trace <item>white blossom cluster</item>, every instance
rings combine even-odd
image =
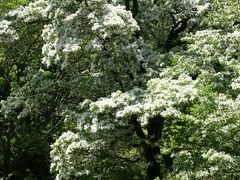
[[[68,132],[63,133],[52,146],[53,151],[52,149],[51,153],[52,159],[51,169],[56,169],[54,170],[59,171],[59,174],[63,174],[68,172],[64,172],[65,167],[64,169],[63,167],[65,166],[68,167],[68,157],[64,157],[67,155],[64,153],[60,154],[59,152],[64,151],[67,149],[68,145],[72,145],[70,144],[78,139],[78,136],[72,132],[68,131]],[[60,147],[62,149],[57,149]]]
[[[236,155],[239,151],[239,133],[240,123],[239,119],[240,115],[239,96],[239,79],[240,73],[239,52],[240,48],[239,44],[239,30],[238,26],[232,26],[233,21],[232,18],[236,17],[236,13],[231,12],[237,7],[232,8],[229,2],[221,2],[214,4],[221,6],[220,13],[213,12],[209,17],[213,18],[217,18],[222,21],[216,20],[212,21],[208,19],[209,24],[214,23],[214,29],[210,28],[206,30],[199,31],[182,39],[189,41],[188,50],[183,53],[175,53],[172,58],[173,66],[165,69],[160,76],[167,77],[178,76],[186,72],[198,80],[196,87],[199,91],[199,100],[192,112],[193,114],[182,117],[184,122],[191,124],[192,128],[188,133],[186,142],[180,145],[181,152],[173,153],[174,161],[174,172],[171,178],[174,177],[177,179],[209,179],[219,177],[226,179],[230,178],[224,173],[229,172],[234,172],[239,166],[239,159]],[[223,10],[222,6],[227,8]]]
[[[170,0],[166,1],[166,6],[170,9],[171,9],[176,12],[176,16],[177,20],[180,20],[187,17],[192,16],[196,18],[198,17],[196,16],[200,16],[204,13],[209,9],[210,3],[205,2],[200,0]],[[178,12],[180,11],[181,13]]]
[[[18,97],[9,97],[7,101],[1,100],[0,103],[1,107],[1,111],[0,112],[4,114],[4,118],[6,118],[6,119],[11,117],[12,116],[12,112],[15,112],[16,110],[17,109],[25,106],[26,104],[24,97],[20,96]],[[23,112],[19,114],[18,117],[20,117],[22,113],[25,113]]]
[[[97,33],[100,37],[104,39],[113,37],[113,36],[121,34],[121,35],[128,36],[132,34],[137,30],[139,30],[139,28],[136,21],[132,17],[132,15],[130,11],[126,11],[124,7],[119,5],[115,6],[111,4],[108,4],[104,5],[103,10],[106,13],[101,17],[100,17],[95,13],[94,12],[89,14],[88,17],[90,21],[92,24],[92,31]]]
[[[210,102],[207,99],[207,103],[213,103],[212,110],[204,117],[196,115],[195,117],[191,117],[188,115],[187,121],[191,121],[192,126],[197,125],[196,131],[192,134],[192,137],[199,138],[199,140],[195,142],[193,146],[198,146],[197,150],[191,150],[191,143],[184,146],[182,150],[174,155],[176,165],[175,174],[176,177],[190,179],[195,178],[199,179],[204,178],[216,177],[224,171],[232,171],[239,166],[239,158],[235,155],[239,150],[238,144],[240,139],[239,136],[240,120],[239,122],[240,112],[240,98],[239,96],[235,99],[230,98],[223,94],[218,94],[214,102]],[[227,146],[228,150],[224,152],[224,149],[218,149],[224,143],[223,147]],[[197,168],[195,167],[194,163],[200,163],[201,161],[201,166]]]
[[[179,179],[198,179],[214,177],[218,176],[218,174],[225,170],[231,171],[231,167],[235,167],[235,162],[234,158],[224,152],[219,152],[213,149],[208,149],[210,150],[202,150],[204,151],[199,150],[198,154],[199,153],[201,152],[201,156],[197,157],[193,157],[191,153],[186,151],[182,151],[177,155],[176,160],[182,165],[187,167],[186,170],[181,170],[177,169],[178,173],[176,173],[175,177]],[[193,158],[197,158],[198,160],[198,164],[202,160],[206,161],[205,167],[204,164],[202,161],[202,166],[199,168],[194,167],[194,162],[190,160]]]
[[[216,0],[218,1],[213,1],[211,4],[211,8],[215,10],[214,11],[210,11],[208,17],[206,17],[203,23],[209,27],[214,27],[225,29],[234,29],[233,23],[237,18],[239,14],[239,2],[238,0],[226,1],[222,1]],[[210,0],[209,2],[211,2]]]
[[[235,90],[240,89],[240,77],[239,77],[235,79],[234,79],[232,83],[231,84],[232,89]]]
[[[83,3],[79,4],[75,1],[62,2],[53,0],[47,5],[48,17],[49,19],[53,19],[51,24],[47,25],[43,31],[43,40],[46,42],[43,47],[43,63],[49,66],[52,63],[62,63],[63,68],[67,64],[69,59],[76,53],[80,51],[88,51],[93,52],[102,50],[106,43],[105,39],[111,38],[114,43],[114,38],[125,42],[130,39],[136,30],[139,30],[137,23],[133,18],[131,12],[125,10],[123,6],[108,4],[104,1],[95,1],[87,2],[91,4],[91,8],[85,8]]]
[[[56,45],[57,43],[55,31],[55,28],[50,24],[44,26],[44,31],[43,29],[42,36],[43,40],[47,42],[43,45],[42,50],[43,57],[42,62],[48,66],[50,66],[52,60],[53,61],[59,61],[59,55],[57,53]]]
[[[68,179],[70,175],[76,177],[80,177],[86,175],[88,175],[90,172],[87,165],[89,163],[91,163],[93,156],[87,156],[86,153],[92,151],[96,150],[99,145],[99,142],[92,143],[88,143],[85,139],[81,139],[79,135],[70,131],[66,131],[68,132],[63,133],[56,141],[55,143],[51,145],[52,150],[50,154],[51,158],[52,158],[51,169],[52,172],[58,172],[56,178],[57,179]],[[81,171],[79,171],[79,168],[81,168]],[[81,161],[78,160],[81,159]]]
[[[127,123],[118,119],[119,117],[120,119],[121,110],[122,109],[126,107],[129,107],[130,113],[132,114],[134,110],[130,105],[134,103],[139,100],[137,100],[136,94],[141,94],[143,90],[137,88],[125,93],[123,93],[119,91],[112,93],[110,98],[102,98],[95,102],[92,102],[88,100],[84,101],[81,105],[82,109],[88,110],[79,115],[78,123],[79,127],[78,127],[81,131],[86,130],[90,130],[90,132],[95,133],[99,130],[108,129],[114,128],[114,124],[121,124],[123,125]],[[109,117],[104,117],[104,122],[103,120],[98,118],[97,115],[102,113],[108,113],[112,114],[116,113],[116,118],[113,119]],[[120,111],[117,112],[117,110],[120,110]]]
[[[0,23],[0,42],[6,43],[11,42],[12,42],[18,39],[19,37],[15,29],[12,27],[11,26],[12,23],[9,21],[5,20],[1,20]]]
[[[37,0],[33,2],[31,2],[27,5],[29,6],[21,6],[18,8],[9,12],[7,15],[8,16],[17,18],[22,20],[25,22],[31,22],[31,21],[47,19],[48,14],[47,14],[49,9],[48,2],[49,4],[48,0]]]
[[[223,141],[228,139],[228,143],[233,147],[235,146],[234,144],[239,140],[238,133],[239,135],[240,120],[239,122],[240,113],[239,108],[240,110],[240,96],[239,96],[235,99],[227,98],[225,95],[221,94],[216,98],[215,102],[217,105],[217,109],[212,113],[207,116],[206,119],[202,120],[202,124],[201,124],[204,130],[202,132],[202,136],[207,139],[211,137],[211,139],[213,139],[219,143]],[[218,132],[217,134],[216,136],[216,132]]]
[[[222,30],[204,30],[202,31],[197,31],[196,33],[186,37],[183,39],[191,43],[188,47],[188,51],[183,54],[179,53],[175,53],[172,60],[175,66],[171,68],[167,68],[162,72],[162,76],[178,76],[179,74],[186,73],[195,76],[202,82],[207,82],[211,79],[214,80],[215,86],[223,86],[228,89],[237,90],[239,85],[238,80],[240,75],[239,72],[240,67],[239,58],[239,52],[240,48],[239,44],[239,30],[231,30],[224,34]],[[230,78],[228,82],[223,82],[225,76],[228,76]]]
[[[192,102],[196,98],[198,94],[198,90],[194,87],[197,82],[192,80],[189,76],[183,74],[177,79],[170,79],[166,78],[158,79],[153,79],[148,82],[148,90],[135,89],[125,93],[119,91],[112,94],[110,98],[102,98],[98,101],[90,103],[88,102],[89,107],[89,111],[84,113],[80,115],[79,124],[79,128],[82,130],[90,128],[90,131],[96,133],[100,129],[113,128],[117,124],[125,124],[127,123],[126,119],[136,114],[143,127],[148,124],[148,119],[157,115],[161,115],[163,117],[178,117],[181,113],[181,108],[184,104]],[[98,118],[98,114],[102,113],[109,113],[114,115],[107,117],[102,117],[105,119]],[[110,118],[113,116],[114,118]]]
[[[209,149],[207,152],[202,154],[203,158],[210,162],[210,163],[214,163],[212,162],[217,163],[215,162],[220,163],[221,160],[226,161],[232,163],[234,162],[234,159],[229,155],[224,152],[218,152],[213,149]]]
[[[192,102],[197,96],[198,92],[197,88],[195,88],[197,81],[193,81],[188,75],[184,74],[183,74],[177,79],[162,78],[157,79],[153,79],[148,82],[148,87],[150,91],[150,92],[145,101],[144,108],[144,112],[146,112],[145,116],[146,115],[151,117],[156,115],[156,113],[161,113],[159,114],[163,117],[176,117],[180,115],[181,113],[181,108],[184,104]],[[141,122],[144,124],[147,122]]]

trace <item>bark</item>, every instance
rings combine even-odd
[[[179,40],[179,36],[181,32],[182,32],[187,29],[188,22],[190,18],[183,19],[179,21],[176,20],[174,14],[170,14],[172,18],[172,21],[173,25],[168,35],[167,39],[165,43],[165,51],[168,52],[174,47],[178,45],[181,45],[182,42]]]
[[[152,180],[158,177],[162,178],[161,170],[160,168],[160,164],[157,160],[157,156],[161,155],[160,152],[160,148],[157,142],[161,140],[164,123],[164,119],[160,116],[156,116],[150,119],[149,118],[149,123],[147,127],[148,135],[145,135],[142,128],[140,124],[137,120],[137,116],[132,116],[131,122],[137,135],[141,138],[141,145],[143,148],[143,156],[149,165],[148,164],[147,171],[147,176],[149,180]]]
[[[130,0],[125,0],[125,6],[127,11],[130,10]]]
[[[125,4],[126,10],[131,10],[133,15],[134,18],[137,14],[139,10],[139,7],[138,0],[125,0]],[[132,1],[132,7],[130,7],[130,1]]]
[[[162,176],[160,170],[160,164],[157,160],[156,158],[159,154],[160,156],[160,150],[159,146],[153,145],[152,147],[151,144],[145,144],[144,149],[144,156],[147,161],[149,164],[147,170],[147,176],[149,180],[153,180],[158,177],[161,178],[162,178]]]
[[[8,176],[10,172],[11,167],[10,162],[11,152],[11,148],[10,148],[11,146],[10,139],[7,135],[6,139],[4,139],[2,144],[3,156],[3,175],[5,180]]]
[[[136,17],[137,13],[138,15],[139,7],[138,0],[133,0],[133,4],[132,9],[133,17]]]
[[[10,172],[11,168],[10,162],[11,152],[11,142],[10,133],[9,129],[10,129],[11,122],[8,123],[2,123],[1,122],[2,126],[0,130],[2,130],[2,133],[0,134],[2,137],[2,145],[3,161],[3,165],[2,170],[3,168],[3,175],[5,180],[8,176]],[[3,92],[0,92],[0,100],[6,100],[10,93],[11,86],[10,83],[9,76],[9,72],[6,72],[5,68],[4,68],[1,63],[0,68],[0,73],[4,80],[4,84],[2,88]],[[1,105],[0,107],[1,109]],[[3,116],[2,118],[4,118]]]

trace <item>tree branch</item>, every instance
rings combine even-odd
[[[139,122],[137,120],[137,116],[135,115],[133,115],[130,120],[130,121],[134,127],[136,133],[140,138],[145,139],[146,139],[146,137]]]
[[[166,52],[168,52],[179,43],[175,43],[178,39],[180,33],[182,32],[187,28],[188,22],[190,18],[183,19],[179,21],[175,20],[177,19],[175,18],[173,13],[170,13],[170,15],[172,19],[173,26],[172,27],[165,43],[165,48]]]

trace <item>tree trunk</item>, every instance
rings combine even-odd
[[[159,115],[149,119],[149,122],[147,128],[148,133],[149,134],[145,135],[142,128],[140,124],[137,120],[137,116],[132,116],[131,121],[134,127],[136,134],[142,139],[142,143],[141,144],[144,150],[143,156],[146,160],[148,164],[147,171],[147,176],[149,180],[153,180],[158,177],[161,179],[162,177],[160,166],[160,164],[157,160],[157,156],[161,155],[160,154],[160,148],[158,144],[156,143],[161,140],[164,123],[164,118]]]
[[[7,178],[10,172],[10,157],[11,153],[10,148],[10,140],[8,138],[5,140],[3,140],[3,164],[4,162],[3,166],[5,167],[3,167],[4,173],[3,171],[4,175],[4,179]]]
[[[153,180],[158,177],[161,178],[160,165],[159,161],[158,163],[156,157],[156,156],[160,155],[160,150],[159,146],[156,146],[146,145],[144,149],[144,156],[145,158],[149,164],[147,170],[147,176],[149,180]]]

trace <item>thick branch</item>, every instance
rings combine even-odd
[[[126,10],[131,10],[134,18],[137,14],[139,10],[139,7],[138,0],[132,0],[132,6],[131,8],[130,6],[130,2],[131,0],[125,0],[125,4]]]
[[[182,32],[187,28],[188,22],[190,18],[183,19],[179,21],[175,20],[177,19],[175,18],[173,13],[170,13],[170,17],[171,15],[173,25],[168,36],[165,44],[165,48],[166,52],[168,52],[179,43],[175,43],[178,39],[180,33]]]
[[[147,128],[148,133],[148,137],[152,143],[158,142],[161,139],[162,135],[163,128],[164,122],[164,118],[159,115],[149,119],[149,122]]]
[[[130,10],[130,0],[125,0],[125,6],[127,11]]]
[[[4,84],[2,90],[3,88],[3,92],[1,92],[0,96],[0,100],[6,100],[9,94],[10,94],[11,84],[10,86],[10,81],[8,75],[5,71],[4,67],[3,66],[2,68],[0,64],[0,73],[3,77],[4,79]]]
[[[134,127],[136,133],[140,138],[145,139],[146,139],[146,137],[142,129],[141,125],[137,120],[137,116],[135,115],[134,114],[131,118],[130,122],[131,122]]]
[[[158,144],[155,143],[157,142],[161,139],[164,122],[164,118],[159,115],[149,119],[149,123],[147,127],[148,134],[147,137],[144,133],[142,128],[140,124],[137,120],[137,116],[133,115],[130,122],[131,122],[134,127],[136,133],[141,139],[142,137],[141,145],[143,148],[143,156],[149,164],[147,170],[147,175],[149,180],[152,180],[158,177],[161,178],[160,164],[157,159],[158,158],[156,157],[160,155],[160,148]]]
[[[137,17],[136,16],[139,10],[139,7],[138,0],[133,0],[133,5],[132,9],[133,17]]]
[[[148,134],[147,138],[150,142],[150,144],[146,144],[144,148],[144,154],[146,159],[149,163],[149,165],[147,169],[147,174],[149,179],[152,180],[158,177],[161,178],[162,176],[160,170],[160,164],[157,160],[157,156],[161,155],[160,154],[160,148],[158,144],[155,143],[161,139],[162,135],[163,127],[164,123],[164,119],[162,116],[158,115],[151,118],[150,117],[149,122],[147,128]]]

